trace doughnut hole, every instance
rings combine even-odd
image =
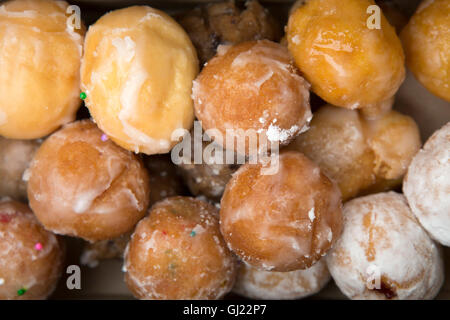
[[[154,205],[150,211],[149,215],[138,224],[125,253],[125,280],[132,293],[140,299],[219,299],[231,290],[236,276],[236,260],[225,244],[219,230],[219,222],[217,208],[203,201],[187,197],[173,197],[161,201]]]
[[[404,55],[400,40],[397,36],[395,30],[381,13],[380,29],[369,29],[367,23],[368,15],[366,11],[370,5],[374,5],[374,1],[364,0],[309,0],[303,5],[299,7],[290,15],[287,27],[288,48],[294,58],[296,65],[311,84],[313,91],[329,103],[337,106],[352,109],[377,105],[393,96],[405,78]]]
[[[31,210],[24,204],[13,201],[0,201],[0,277],[2,284],[0,288],[0,300],[37,300],[46,299],[54,290],[62,271],[65,249],[63,242],[58,237],[44,229],[39,223]]]
[[[303,270],[296,270],[288,272],[278,272],[258,270],[244,263],[240,264],[239,270],[233,292],[247,298],[254,299],[272,299],[276,300],[285,299],[298,299],[310,296],[318,292],[328,283],[331,278],[324,259],[321,259],[310,268]]]
[[[0,135],[8,138],[19,139],[34,139],[43,137],[53,132],[61,126],[74,120],[76,112],[80,105],[80,67],[85,28],[81,21],[79,27],[72,30],[67,26],[68,18],[65,11],[69,6],[68,2],[47,0],[31,1],[14,0],[5,2],[0,5],[0,95],[2,99],[0,106]]]
[[[226,188],[221,201],[221,231],[229,247],[239,258],[253,267],[261,270],[282,272],[308,268],[324,256],[339,236],[342,228],[341,197],[338,186],[320,171],[319,167],[299,152],[289,151],[280,154],[278,170],[273,170],[274,174],[268,175],[261,164],[254,165],[245,164],[235,173]]]
[[[45,140],[37,152],[31,164],[29,171],[28,194],[30,205],[39,220],[47,229],[59,234],[69,235],[82,238],[89,241],[94,241],[115,238],[126,232],[131,231],[134,226],[144,215],[149,203],[149,180],[148,175],[140,159],[133,154],[121,148],[105,137],[95,124],[88,120],[83,120],[68,125]]]
[[[411,299],[432,299],[436,296],[444,281],[444,269],[441,249],[428,235],[414,216],[403,195],[392,192],[371,195],[354,199],[344,204],[344,227],[342,235],[326,258],[327,264],[331,274],[337,285],[346,296],[352,299],[398,300]]]
[[[255,155],[265,148],[271,149],[269,142],[285,145],[306,128],[311,116],[309,101],[309,84],[299,75],[298,71],[293,65],[288,50],[279,44],[265,40],[240,43],[234,46],[220,47],[218,53],[203,69],[195,81],[193,87],[193,94],[195,113],[205,131],[217,142],[230,150],[249,155]],[[227,147],[226,135],[233,131],[239,137],[245,137],[244,132],[251,132],[259,138],[254,145],[249,142],[240,148],[232,140]],[[207,130],[215,130],[216,134],[210,135]]]
[[[87,32],[81,69],[81,87],[87,96],[84,101],[96,123],[116,143],[126,149],[137,153],[154,154],[167,153],[178,141],[171,136],[176,129],[190,129],[194,119],[193,103],[191,97],[192,82],[198,73],[198,59],[194,48],[187,34],[173,19],[163,12],[146,6],[133,6],[107,13],[94,23]]]
[[[402,32],[401,36],[406,56],[406,64],[420,83],[435,95],[447,101],[450,101],[450,15],[450,3],[445,0],[438,0],[432,1],[428,0],[422,2]]]

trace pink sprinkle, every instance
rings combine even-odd
[[[38,251],[42,250],[43,248],[42,244],[38,242],[38,243],[35,244],[35,249]]]
[[[102,134],[101,139],[103,142],[107,141],[108,140],[108,136],[106,134]]]

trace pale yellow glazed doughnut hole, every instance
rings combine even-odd
[[[98,126],[118,144],[128,150],[149,154],[168,153],[177,141],[171,141],[172,132],[177,129],[190,129],[194,119],[193,104],[191,97],[192,82],[198,72],[198,62],[195,50],[187,34],[173,19],[161,11],[145,6],[135,6],[107,13],[90,27],[86,36],[85,49],[81,70],[82,88],[87,95],[85,102]]]
[[[2,99],[0,106],[0,135],[10,138],[21,139],[32,139],[46,136],[63,124],[73,121],[81,101],[79,97],[80,89],[80,79],[79,75],[84,29],[82,22],[79,30],[75,29],[71,30],[66,23],[70,15],[66,15],[67,2],[61,1],[37,0],[37,1],[15,0],[0,5],[0,95]]]

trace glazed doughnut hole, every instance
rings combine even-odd
[[[409,166],[408,171],[403,183],[403,191],[413,212],[416,216],[422,225],[434,239],[446,246],[450,246],[450,123],[448,123],[433,134],[425,144],[422,150],[416,154]]]
[[[195,81],[193,87],[193,94],[195,113],[205,131],[218,143],[230,150],[249,155],[256,155],[267,148],[272,149],[272,143],[285,145],[306,128],[311,116],[309,101],[309,84],[299,75],[298,71],[293,65],[287,49],[279,44],[265,40],[241,43],[230,47],[221,47],[218,53],[203,69]],[[258,139],[255,144],[245,141],[245,147],[239,143],[235,144],[232,140],[226,147],[226,135],[233,132],[239,137],[244,132],[253,132]],[[211,136],[211,130],[215,130]]]
[[[336,181],[341,191],[344,201],[363,193],[381,191],[394,188],[400,184],[403,177],[411,160],[420,147],[420,139],[418,127],[412,118],[401,114],[395,111],[390,111],[377,120],[366,120],[358,114],[357,110],[351,110],[325,105],[315,113],[309,130],[296,138],[286,149],[300,151],[319,165],[329,177]]]
[[[243,261],[260,270],[286,272],[310,267],[325,255],[339,236],[342,228],[341,196],[337,185],[321,172],[318,166],[300,153],[292,151],[280,153],[278,167],[275,173],[270,175],[265,172],[262,164],[245,164],[235,173],[226,188],[221,201],[221,231],[230,249]]]
[[[440,249],[429,237],[412,213],[403,195],[393,192],[372,195],[355,199],[346,203],[344,207],[344,227],[342,235],[326,258],[330,272],[337,285],[346,296],[352,299],[431,299],[436,296],[444,281],[444,275],[443,262]]]
[[[287,272],[276,272],[259,270],[244,263],[240,264],[235,286],[233,288],[233,292],[247,298],[254,299],[272,299],[277,300],[298,299],[310,296],[320,291],[329,281],[331,277],[326,265],[325,260],[321,259],[310,268],[303,270],[298,270]]]
[[[54,290],[61,274],[64,255],[64,247],[62,242],[53,234],[47,231],[41,226],[32,212],[26,205],[13,201],[0,201],[0,300],[23,300],[46,299]]]
[[[245,7],[241,10],[234,1],[226,1],[215,3],[210,3],[196,8],[180,15],[177,20],[181,24],[188,34],[197,50],[201,65],[210,60],[216,53],[217,47],[221,44],[235,44],[247,41],[265,39],[274,41],[278,41],[280,37],[281,29],[279,25],[266,9],[256,0],[245,1]]]
[[[80,102],[79,72],[84,32],[84,27],[81,22],[80,29],[69,28],[66,23],[67,19],[66,12],[69,3],[62,1],[41,0],[37,1],[25,1],[16,0],[3,3],[0,7],[0,94],[2,101],[0,108],[0,135],[10,138],[19,139],[31,139],[40,138],[49,134],[65,123],[73,121]]]
[[[220,234],[218,213],[216,208],[203,201],[187,197],[173,197],[161,201],[154,205],[150,211],[148,216],[139,222],[125,252],[125,280],[130,290],[137,298],[144,299],[219,299],[231,290],[236,276],[236,262],[234,257],[228,249]]]
[[[402,31],[401,36],[406,56],[406,61],[407,65],[421,84],[427,88],[430,92],[447,101],[450,101],[450,18],[450,3],[446,0],[438,0],[432,1],[428,0],[422,2],[410,20],[408,24]]]
[[[31,207],[39,220],[47,229],[59,234],[69,235],[82,238],[89,241],[94,241],[115,238],[126,232],[131,231],[134,226],[145,214],[149,201],[149,180],[148,175],[140,159],[133,154],[119,147],[110,140],[90,120],[83,120],[68,125],[51,136],[41,145],[34,158],[29,169],[28,196]]]
[[[383,14],[381,14],[381,29],[370,29],[367,25],[367,8],[375,3],[367,0],[309,0],[303,5],[299,7],[290,15],[287,27],[288,48],[294,58],[296,65],[312,86],[312,90],[327,102],[337,106],[352,109],[377,105],[389,99],[395,94],[405,77],[404,58],[402,47],[393,27],[390,26]]]
[[[90,27],[86,37],[83,60],[81,68],[81,86],[86,95],[85,103],[97,124],[115,142],[127,150],[149,154],[167,153],[178,141],[172,139],[172,133],[177,129],[188,129],[192,126],[194,115],[191,96],[192,83],[198,72],[198,62],[195,50],[187,34],[173,19],[161,11],[145,6],[134,6],[107,13]]]
[[[37,140],[18,140],[8,139],[0,137],[0,197],[9,197],[16,200],[27,201],[27,183],[24,179],[24,175],[33,157],[41,142]]]

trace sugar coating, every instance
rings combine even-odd
[[[308,269],[285,272],[263,271],[252,267],[245,263],[241,263],[235,285],[233,288],[233,292],[248,298],[255,299],[298,299],[313,295],[318,292],[327,284],[331,277],[326,265],[325,260],[321,259]]]
[[[221,201],[221,231],[230,249],[245,262],[258,269],[270,271],[289,271],[308,268],[321,258],[330,248],[339,236],[342,224],[341,207],[341,196],[336,184],[327,178],[314,163],[298,152],[285,152],[280,155],[279,170],[273,175],[261,175],[261,165],[244,164],[234,175],[227,186]]]
[[[28,193],[31,207],[42,224],[48,229],[59,234],[76,236],[92,241],[114,238],[130,230],[145,213],[149,202],[149,179],[142,163],[136,156],[116,145],[111,141],[101,141],[102,133],[95,124],[88,120],[82,120],[66,126],[49,137],[38,150],[30,166],[29,172]]]
[[[226,247],[219,230],[218,212],[214,206],[197,199],[186,197],[172,197],[161,201],[154,205],[150,211],[149,216],[143,219],[137,226],[125,251],[124,269],[126,282],[129,288],[136,297],[142,299],[219,299],[231,290],[234,283],[236,272],[236,259]]]
[[[45,299],[53,292],[62,271],[62,267],[64,252],[63,244],[59,241],[55,235],[45,230],[39,223],[31,211],[26,205],[16,202],[7,200],[3,201],[0,200],[0,276],[1,280],[0,289],[0,299]],[[22,288],[26,288],[26,293],[22,296],[18,296],[17,291]]]
[[[450,246],[450,123],[447,123],[430,137],[418,154],[413,159],[409,166],[407,174],[404,180],[403,191],[413,212],[423,226],[430,234],[434,239],[446,246]]]
[[[426,233],[412,213],[403,195],[393,192],[388,192],[357,198],[348,202],[344,206],[344,232],[326,258],[328,267],[333,278],[340,289],[345,295],[352,299],[431,299],[436,296],[444,280],[443,262],[440,248]],[[379,289],[370,286],[376,284],[375,277],[378,273]]]

